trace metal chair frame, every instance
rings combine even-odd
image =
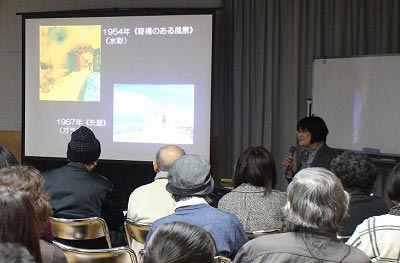
[[[67,259],[68,263],[138,263],[136,255],[133,250],[127,247],[121,247],[101,249],[85,249],[72,247],[68,246],[56,241],[53,241],[54,244],[62,250],[65,255]]]
[[[97,217],[86,218],[76,219],[71,219],[57,218],[51,217],[50,219],[53,237],[68,240],[88,240],[100,238],[105,237],[107,244],[108,248],[112,248],[111,241],[107,225],[104,219]]]
[[[128,242],[128,244],[131,248],[132,239],[135,239],[136,241],[144,244],[146,240],[147,234],[148,234],[150,230],[151,224],[145,223],[136,222],[129,218],[125,220],[124,225],[126,238]]]

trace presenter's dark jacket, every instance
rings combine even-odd
[[[337,158],[337,152],[335,149],[331,148],[325,143],[323,143],[320,148],[315,155],[315,156],[310,166],[311,167],[322,167],[328,169],[329,171],[331,166],[331,162],[336,156]],[[301,161],[305,152],[306,151],[303,151],[300,156],[298,163],[298,169],[296,173],[300,170],[301,165]]]
[[[44,186],[47,192],[50,196],[52,200],[53,216],[57,218],[66,218],[70,219],[90,217],[101,217],[105,219],[110,230],[115,230],[123,226],[124,218],[122,211],[112,198],[112,193],[113,185],[107,178],[99,174],[93,172],[89,172],[83,164],[77,163],[70,163],[65,166],[42,173],[44,180]]]
[[[316,153],[314,158],[310,166],[311,167],[322,167],[327,169],[330,170],[331,166],[331,161],[335,158],[336,158],[338,154],[336,150],[328,146],[323,141],[323,143],[320,148]],[[301,170],[301,162],[304,158],[305,151],[302,151],[299,157],[297,164],[297,169],[292,176],[296,176],[294,175]],[[292,181],[293,177],[286,177],[286,178],[289,184]]]

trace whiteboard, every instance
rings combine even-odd
[[[335,148],[359,151],[365,151],[366,148],[375,149],[382,153],[400,155],[400,56],[373,56],[371,57],[361,57],[326,59],[315,59],[313,66],[312,113],[323,118],[326,122],[330,131],[326,141],[328,145]]]

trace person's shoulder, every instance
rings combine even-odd
[[[64,254],[61,249],[50,243],[41,239],[39,240],[40,248],[42,256],[44,262],[52,262],[63,263],[67,263],[67,260]]]
[[[154,221],[151,225],[151,229],[155,230],[157,228],[162,225],[166,223],[174,222],[175,221],[179,221],[174,214],[172,214],[158,219]]]
[[[160,179],[153,182],[146,184],[143,185],[136,188],[133,192],[139,193],[143,193],[151,191],[154,191],[158,186],[158,185],[163,182],[158,182],[163,179]],[[166,192],[166,189],[165,190]]]
[[[152,183],[144,185],[138,187],[132,191],[129,197],[129,202],[137,201],[137,199],[139,200],[143,198],[146,198],[146,196],[151,195],[149,194],[154,195],[154,187],[151,187],[151,186]]]
[[[349,246],[350,248],[350,252],[345,261],[342,262],[361,263],[367,263],[371,262],[370,258],[364,252],[359,249],[355,247]]]
[[[228,192],[230,193],[227,193],[223,196],[221,198],[218,202],[218,207],[223,206],[225,206],[231,203],[236,199],[237,193],[232,192]]]
[[[272,197],[274,197],[278,199],[281,199],[286,201],[287,197],[287,196],[286,192],[280,192],[282,191],[272,189],[270,193]]]
[[[374,223],[377,227],[386,225],[394,227],[396,230],[400,231],[398,228],[400,225],[400,216],[388,214],[383,214],[385,215],[379,215],[371,217],[370,218],[365,220],[363,223],[368,224],[368,220],[372,221],[371,220],[375,221]]]
[[[95,177],[98,181],[99,182],[105,187],[109,188],[113,188],[113,184],[112,183],[108,178],[103,175],[96,173],[92,175],[96,175],[96,177]]]
[[[226,224],[237,225],[241,224],[240,221],[237,216],[229,212],[216,208],[210,206],[209,211],[210,215],[212,213],[215,218],[216,218],[216,222],[218,222]]]
[[[56,168],[50,169],[41,173],[42,176],[45,177],[53,174],[57,174],[67,169],[67,166],[60,166],[62,167],[58,167]]]
[[[336,156],[338,155],[338,151],[334,148],[332,148],[325,143],[322,145],[322,149],[323,149],[325,154],[333,156],[337,157]]]
[[[256,251],[262,251],[279,252],[281,248],[282,249],[287,250],[291,245],[296,243],[298,241],[294,232],[286,232],[284,233],[277,233],[265,235],[251,240],[247,242],[244,246],[245,247],[250,248]]]

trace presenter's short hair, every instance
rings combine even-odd
[[[388,185],[388,195],[391,200],[400,202],[400,163],[394,167],[390,173],[387,185]]]
[[[341,221],[346,217],[350,198],[348,194],[344,189],[339,179],[331,172],[324,168],[315,167],[304,169],[297,173],[293,180],[289,185],[287,191],[288,202],[284,208],[284,212],[286,215],[286,226],[289,231],[297,231],[301,228],[312,229],[322,229],[331,232],[337,232]]]
[[[240,156],[236,165],[234,174],[233,178],[234,188],[244,183],[248,183],[255,186],[260,186],[265,187],[267,193],[269,191],[275,186],[276,178],[276,168],[274,160],[271,154],[267,149],[262,146],[255,147],[251,147],[245,150]]]
[[[325,142],[329,131],[325,122],[321,117],[313,116],[309,116],[311,117],[306,117],[300,120],[297,125],[297,131],[309,131],[311,134],[311,143],[318,142]]]
[[[195,263],[213,263],[216,255],[216,250],[215,243],[210,234],[203,229],[197,226],[182,222],[172,222],[160,226],[151,237],[144,253],[143,263],[188,263],[186,262]]]

